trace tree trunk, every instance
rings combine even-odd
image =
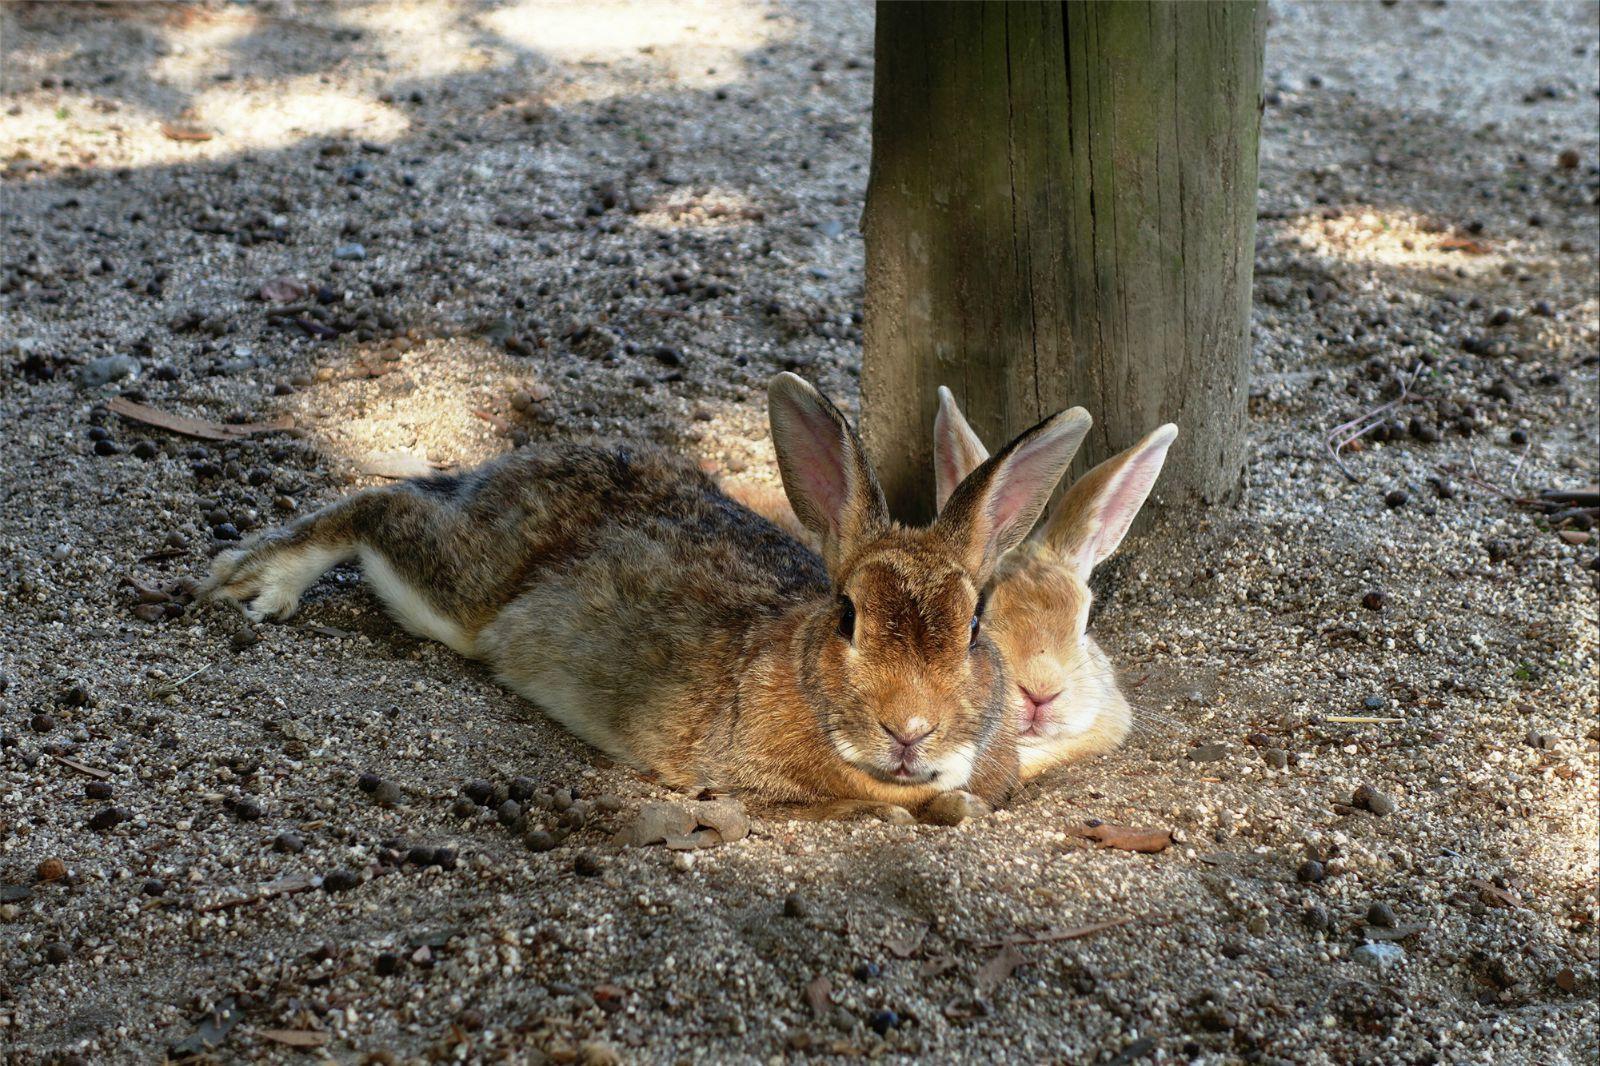
[[[1082,472],[1167,420],[1181,426],[1157,495],[1168,505],[1230,499],[1242,477],[1265,5],[1247,2],[878,3],[872,152],[865,221],[867,272],[862,428],[894,515],[910,521],[927,518],[932,506],[931,433],[938,385],[949,385],[991,450],[1056,409],[1083,404],[1096,420],[1074,469]]]

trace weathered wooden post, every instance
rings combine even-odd
[[[865,220],[867,266],[863,432],[896,517],[924,518],[932,505],[931,429],[939,384],[951,386],[977,432],[993,447],[1058,408],[1082,403],[1097,420],[1076,467],[1081,472],[1167,420],[1182,427],[1157,494],[1169,504],[1227,499],[1240,483],[1243,460],[1265,6],[1262,2],[879,2],[877,10],[873,151]]]

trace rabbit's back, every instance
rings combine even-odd
[[[448,615],[472,618],[473,654],[489,663],[507,685],[527,696],[584,739],[629,761],[690,767],[718,728],[712,709],[728,706],[740,665],[769,634],[762,622],[775,621],[796,604],[826,593],[828,582],[819,557],[770,523],[723,495],[709,478],[682,460],[652,449],[556,446],[523,450],[465,476],[412,482],[420,516],[443,493],[451,503],[436,529],[408,529],[399,521],[380,549],[424,590]],[[660,752],[640,759],[642,748]]]
[[[630,593],[655,602],[674,595],[701,607],[737,613],[777,609],[828,587],[817,555],[768,522],[724,496],[710,479],[689,463],[656,449],[549,445],[524,449],[469,472],[410,481],[400,488],[401,500],[386,503],[359,532],[446,614],[478,630],[526,590],[598,559],[616,564],[615,582],[625,580]]]

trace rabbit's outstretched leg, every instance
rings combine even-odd
[[[357,511],[370,508],[377,493],[362,493],[330,505],[287,526],[261,533],[245,541],[240,548],[222,552],[213,561],[211,575],[201,594],[234,603],[250,620],[287,619],[296,611],[301,594],[333,565],[355,559],[359,548],[352,519]]]

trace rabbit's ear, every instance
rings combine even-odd
[[[1151,491],[1179,429],[1173,424],[1162,425],[1131,448],[1101,463],[1072,485],[1055,509],[1045,528],[1045,539],[1083,579],[1118,548]]]
[[[821,538],[824,560],[830,571],[850,546],[888,525],[886,503],[858,436],[841,412],[806,381],[791,373],[780,373],[769,381],[769,421],[785,492],[799,521]]]
[[[980,586],[989,579],[998,560],[1027,536],[1093,422],[1084,408],[1074,408],[1052,416],[1019,436],[993,457],[983,462],[955,488],[935,523]]]
[[[988,451],[961,413],[951,392],[947,387],[939,386],[939,407],[934,426],[934,454],[936,489],[936,511],[942,511],[957,485],[990,457]]]

